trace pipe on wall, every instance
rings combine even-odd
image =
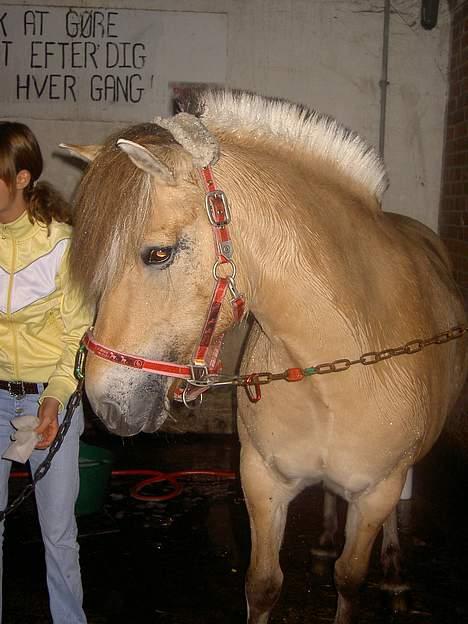
[[[389,41],[390,11],[390,0],[385,0],[384,7],[384,23],[383,34],[382,57],[381,77],[379,83],[381,91],[380,104],[379,135],[379,152],[382,158],[384,157],[386,124],[386,111],[388,80],[388,63]]]

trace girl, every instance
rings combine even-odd
[[[46,456],[47,448],[54,439],[70,396],[76,388],[76,381],[73,374],[75,355],[80,339],[91,319],[90,313],[70,284],[67,260],[71,233],[69,208],[58,193],[45,183],[37,181],[42,172],[43,163],[40,148],[32,131],[22,123],[0,122],[0,457],[10,444],[13,431],[10,421],[18,415],[37,415],[40,423],[36,430],[40,440],[29,461],[33,473]],[[87,621],[82,608],[82,588],[78,555],[77,532],[74,508],[79,486],[79,437],[83,428],[83,414],[80,407],[74,414],[71,426],[45,477],[37,483],[35,494],[45,553],[50,608],[54,624],[82,624]],[[8,501],[8,484],[11,462],[0,458],[0,509],[5,509]],[[0,549],[3,539],[3,522],[0,528]],[[2,567],[0,558],[0,581]]]

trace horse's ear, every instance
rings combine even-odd
[[[174,185],[175,183],[174,177],[172,171],[150,151],[143,146],[134,142],[124,139],[119,139],[117,142],[117,146],[126,153],[134,165],[158,179],[161,182],[168,185]]]
[[[93,161],[102,149],[102,145],[87,145],[67,144],[61,143],[58,147],[68,150],[71,154],[89,162]]]

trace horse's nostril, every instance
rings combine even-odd
[[[100,402],[96,413],[110,432],[120,436],[127,437],[135,435],[144,430],[153,431],[159,428],[159,423],[153,426],[153,422],[139,405],[135,404],[128,406],[123,406],[119,403],[111,399],[105,399]]]
[[[122,413],[119,404],[116,402],[108,399],[99,403],[97,414],[101,420],[105,423],[109,430],[116,431],[122,423],[123,419]]]

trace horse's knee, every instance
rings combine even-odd
[[[365,579],[367,568],[361,565],[357,566],[355,561],[353,566],[349,561],[345,561],[338,559],[335,564],[334,577],[336,588],[339,594],[347,598],[352,599],[356,596]]]
[[[280,570],[277,573],[267,577],[256,577],[254,573],[249,572],[246,579],[246,591],[249,613],[248,624],[266,624],[270,613],[279,597],[283,580],[283,576]]]

